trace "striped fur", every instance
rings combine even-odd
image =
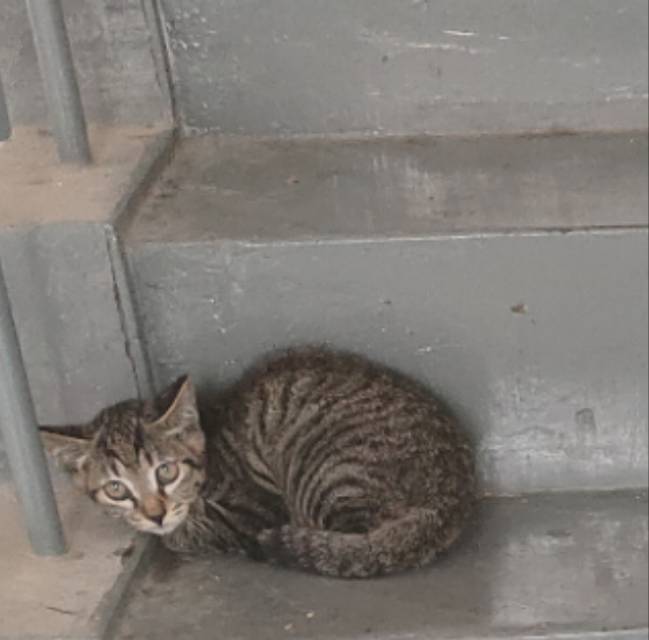
[[[201,419],[206,447],[191,458],[202,481],[187,507],[186,517],[170,532],[164,531],[163,542],[176,551],[195,551],[209,548],[244,552],[251,556],[335,577],[362,578],[386,574],[424,565],[452,545],[462,531],[474,501],[474,464],[470,445],[446,410],[421,386],[403,376],[357,356],[315,348],[303,348],[271,356],[243,376],[234,386],[201,404]],[[160,459],[171,424],[175,425],[178,448],[178,427],[189,431],[198,428],[198,420],[178,418],[178,413],[197,416],[194,394],[182,391],[154,428],[144,421],[140,439],[156,434],[155,456]]]

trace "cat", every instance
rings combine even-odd
[[[127,401],[103,410],[92,422],[75,428],[43,427],[43,441],[80,487],[95,501],[122,515],[136,529],[161,536],[166,547],[182,553],[213,549],[242,552],[256,559],[276,562],[333,577],[370,578],[425,565],[455,542],[466,524],[475,501],[474,457],[469,441],[448,412],[417,382],[360,356],[316,347],[304,347],[269,355],[246,373],[240,380],[199,407],[191,379],[183,377],[160,396],[158,403]]]

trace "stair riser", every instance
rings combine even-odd
[[[595,489],[644,486],[647,472],[647,232],[640,230],[623,232],[591,232],[432,238],[420,240],[303,242],[256,245],[232,242],[134,245],[129,249],[138,305],[158,385],[187,370],[204,386],[230,381],[259,354],[275,346],[324,341],[376,357],[428,382],[456,411],[476,436],[485,490],[499,494],[558,489]]]
[[[644,0],[543,0],[409,0],[313,0],[305,3],[292,0],[162,0],[169,36],[177,102],[184,124],[189,128],[250,135],[272,135],[352,133],[495,133],[536,130],[612,130],[647,127],[647,9]]]
[[[116,261],[110,250],[115,241],[113,230],[99,223],[62,223],[10,230],[0,227],[0,252],[30,386],[38,418],[49,424],[66,424],[85,421],[107,405],[138,394],[133,362],[127,351],[124,322],[116,297]]]

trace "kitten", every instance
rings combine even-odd
[[[271,356],[248,372],[243,378],[199,410],[192,382],[186,377],[162,395],[157,410],[152,404],[127,401],[104,410],[89,424],[71,430],[44,428],[43,438],[63,466],[95,501],[121,514],[137,530],[160,535],[168,548],[184,552],[210,549],[244,552],[255,558],[279,562],[330,576],[356,579],[377,576],[424,565],[457,540],[474,502],[474,464],[471,448],[452,418],[426,390],[402,375],[354,355],[307,347]]]

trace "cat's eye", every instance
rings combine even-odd
[[[177,463],[173,462],[165,462],[158,466],[156,470],[156,476],[157,480],[160,485],[166,485],[175,481],[179,474],[179,467]]]
[[[122,501],[130,498],[130,492],[126,486],[122,482],[116,481],[110,481],[103,486],[104,493],[111,499],[115,501]]]

